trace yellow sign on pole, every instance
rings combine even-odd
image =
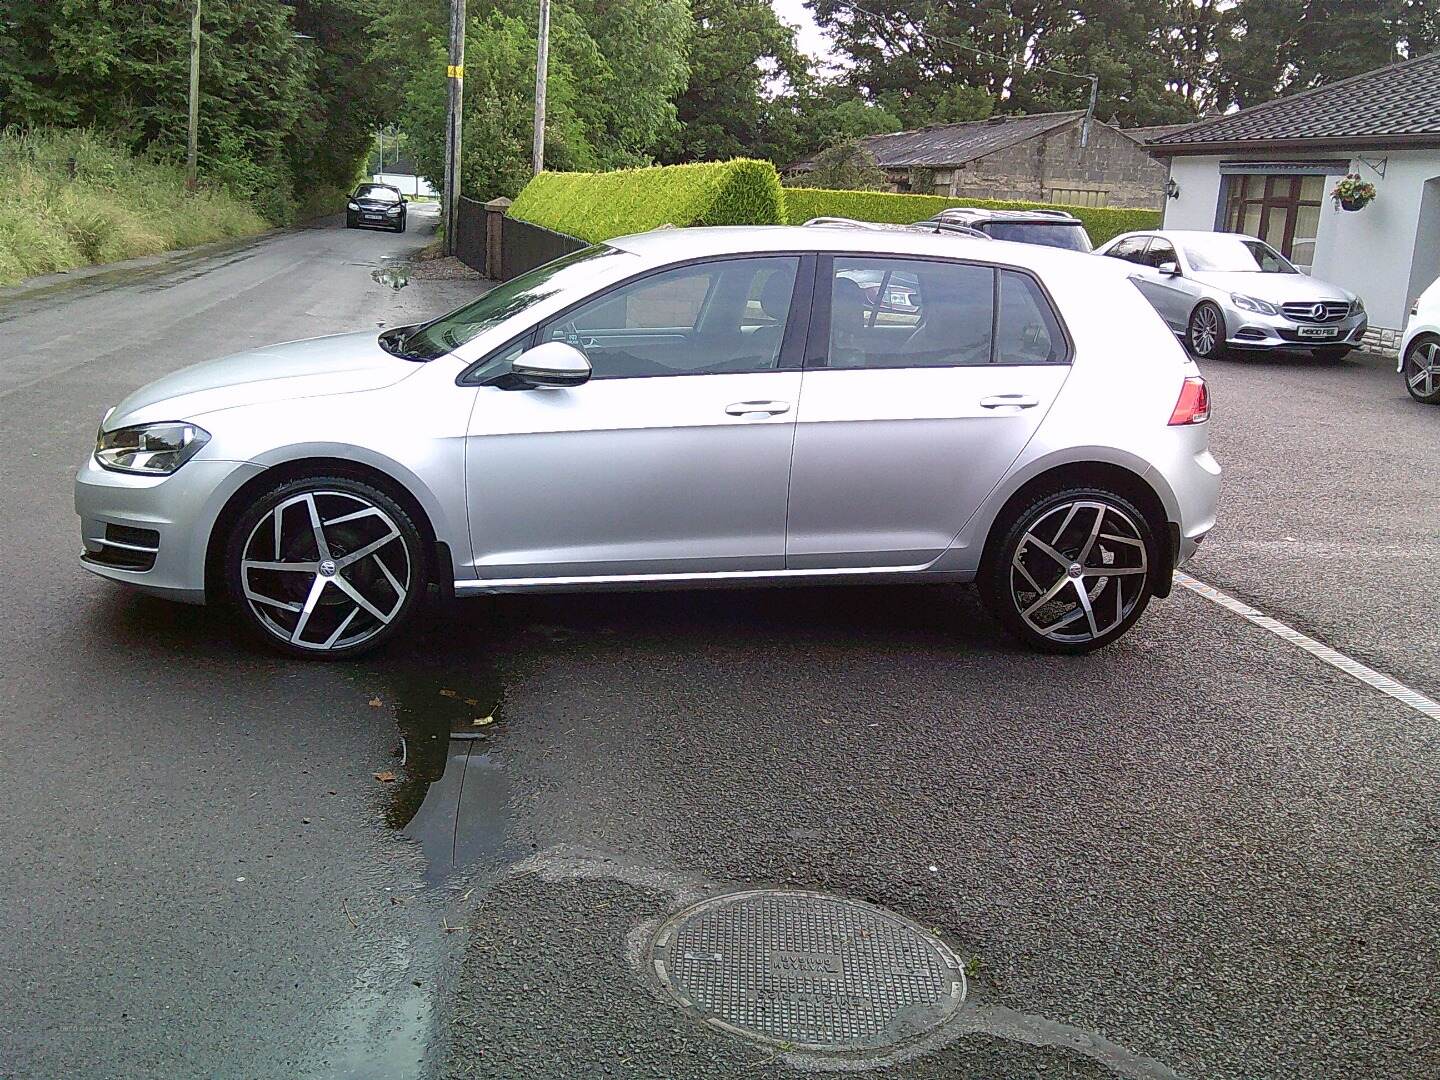
[[[463,79],[464,75],[464,64],[459,65],[447,65],[447,77]]]

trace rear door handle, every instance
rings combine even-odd
[[[997,409],[1007,407],[1025,409],[1038,406],[1040,400],[1036,397],[1022,394],[1003,394],[982,398],[979,402],[980,406],[987,409]]]
[[[764,401],[749,401],[733,403],[724,408],[726,413],[733,416],[746,416],[779,415],[789,411],[791,403],[779,401],[766,400]]]

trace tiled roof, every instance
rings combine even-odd
[[[1440,138],[1440,52],[1355,76],[1312,90],[1288,96],[1201,123],[1151,141],[1148,145],[1155,151],[1218,144],[1237,144],[1295,140],[1339,141],[1394,140],[1423,137]]]
[[[1125,128],[1120,128],[1121,133],[1142,145],[1148,142],[1169,134],[1190,128],[1194,124],[1172,124],[1168,125],[1160,125]]]
[[[993,117],[987,120],[929,126],[921,129],[867,137],[861,141],[875,158],[878,165],[888,168],[921,167],[946,167],[962,164],[1037,136],[1083,117],[1084,111],[1063,112],[1020,116]],[[788,170],[800,170],[813,167],[813,161],[807,160],[792,164]]]

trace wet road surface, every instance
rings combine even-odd
[[[702,1029],[648,991],[635,964],[644,930],[689,900],[732,886],[780,885],[830,891],[882,904],[934,929],[970,966],[974,1024],[920,1058],[876,1064],[882,1077],[1429,1077],[1440,1071],[1435,956],[1440,953],[1440,738],[1435,723],[1184,590],[1156,605],[1128,638],[1093,658],[1034,657],[1002,640],[965,589],[874,588],[484,599],[427,611],[415,640],[353,665],[307,665],[255,649],[217,613],[126,595],[80,572],[68,482],[104,408],[132,386],[191,360],[263,342],[410,318],[450,306],[474,285],[371,278],[382,260],[424,239],[306,229],[131,283],[0,302],[0,326],[24,346],[0,364],[4,430],[32,432],[5,479],[7,641],[0,667],[8,797],[0,807],[4,870],[16,898],[0,914],[0,1009],[25,1020],[0,1033],[0,1063],[20,1076],[770,1077],[811,1063]],[[1434,445],[1440,413],[1405,402],[1397,376],[1373,364],[1211,364],[1215,446],[1228,470],[1221,523],[1194,572],[1435,696],[1440,462],[1405,450]],[[983,1017],[1029,1017],[1018,1030]]]

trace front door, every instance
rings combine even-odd
[[[1161,273],[1160,267],[1171,264],[1180,269],[1179,257],[1172,243],[1163,237],[1156,236],[1152,238],[1139,263],[1140,269],[1132,279],[1173,331],[1183,332],[1188,325],[1191,314],[1199,298],[1199,290],[1182,274]]]
[[[590,382],[567,389],[511,390],[483,386],[477,397],[466,448],[468,506],[476,576],[482,579],[606,577],[776,570],[782,568],[790,456],[801,380],[799,365],[802,334],[785,337],[802,257],[772,256],[699,261],[663,270],[614,287],[541,325],[534,341],[564,340],[583,350],[594,369]]]
[[[924,566],[941,555],[1034,434],[1069,372],[1069,346],[1049,302],[1036,280],[1025,272],[951,260],[839,255],[821,261],[816,320],[806,361],[792,467],[786,566],[791,569]]]

